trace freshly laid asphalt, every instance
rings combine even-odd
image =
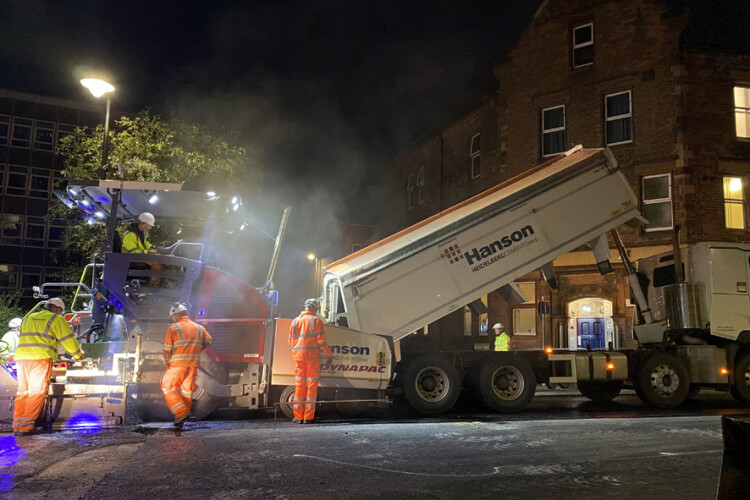
[[[544,409],[510,416],[484,413],[435,417],[362,418],[354,420],[326,418],[318,425],[296,425],[279,414],[257,413],[244,420],[189,421],[183,431],[175,431],[170,424],[139,424],[108,430],[44,433],[22,438],[0,433],[0,497],[15,499],[105,499],[173,498],[177,499],[306,498],[507,498],[514,499],[649,498],[689,500],[715,498],[720,478],[723,448],[720,407],[729,406],[729,412],[740,411],[729,402],[698,404],[698,410],[658,414],[616,409],[581,412],[580,407],[586,405],[580,398],[564,396],[547,405],[573,408],[544,416]]]

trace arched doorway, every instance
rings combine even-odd
[[[568,346],[576,346],[580,349],[605,349],[614,338],[614,329],[612,317],[613,309],[612,302],[602,298],[588,297],[573,301],[568,304]]]

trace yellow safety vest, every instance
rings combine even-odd
[[[509,346],[510,340],[508,335],[503,331],[499,335],[495,337],[495,342],[494,351],[509,351]]]
[[[138,234],[134,231],[130,230],[124,234],[122,245],[122,253],[146,254],[152,246],[149,241],[145,239],[142,241]]]
[[[43,310],[26,316],[23,321],[19,338],[19,343],[14,358],[18,360],[56,359],[60,344],[73,358],[83,358],[83,352],[80,345],[70,327],[63,317],[48,310]]]

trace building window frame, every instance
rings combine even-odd
[[[644,228],[644,232],[652,232],[670,230],[674,227],[673,203],[672,190],[671,173],[658,174],[643,176],[641,180],[641,202],[643,209],[643,215],[648,219],[647,213],[650,211],[650,206],[664,205],[668,207],[669,221],[669,225],[661,225],[650,228],[648,223]],[[646,197],[651,190],[646,187],[647,181],[660,178],[667,178],[667,196],[660,196]]]
[[[23,239],[25,232],[25,216],[21,214],[2,213],[0,216],[0,245],[21,246],[23,245]]]
[[[744,201],[744,182],[741,176],[725,176],[722,178],[725,219],[725,228],[735,230],[745,230]]]
[[[633,108],[632,103],[632,90],[627,90],[621,92],[605,95],[604,101],[605,121],[605,142],[607,146],[625,144],[633,142],[633,117],[632,112]],[[622,112],[610,115],[610,100],[624,95],[628,95],[628,101],[627,112]],[[626,132],[627,137],[623,140],[614,140],[610,143],[610,138],[612,134],[610,130],[610,126],[622,123],[627,125]]]
[[[481,155],[481,135],[482,134],[478,133],[471,137],[470,144],[470,149],[469,154],[470,158],[471,178],[472,179],[478,178],[481,173],[481,163],[480,159]]]
[[[35,120],[33,138],[34,138],[33,149],[41,151],[46,151],[51,152],[54,150],[55,130],[55,123],[49,121]]]
[[[29,184],[29,198],[46,199],[50,199],[50,188],[52,184],[52,169],[33,167],[30,169]],[[46,187],[41,185],[46,183]]]
[[[0,114],[0,146],[7,146],[10,135],[11,123],[11,117],[8,115]]]
[[[594,23],[590,22],[574,26],[571,31],[571,55],[573,68],[580,68],[592,65],[594,64]],[[577,40],[577,35],[585,30],[589,30],[588,37]],[[579,63],[580,58],[584,61]]]
[[[28,192],[29,178],[29,167],[18,165],[9,165],[7,166],[6,195],[26,197]],[[11,185],[11,182],[19,183],[14,179],[19,179],[23,177],[23,186],[15,185]]]
[[[541,109],[542,135],[541,139],[542,145],[542,156],[545,157],[553,156],[565,151],[566,135],[566,123],[565,104]],[[556,137],[560,135],[562,136],[561,146],[559,150],[549,151],[547,149],[547,138],[552,136],[554,134]],[[547,115],[551,112],[557,110],[562,110],[562,126],[555,126],[547,121]]]
[[[0,289],[7,290],[17,289],[20,282],[20,265],[2,263],[0,266]]]
[[[408,177],[407,184],[407,197],[408,209],[413,209],[415,205],[416,197],[416,181],[415,183],[416,178],[414,173],[410,173]]]
[[[33,119],[25,118],[15,116],[17,117],[13,117],[13,124],[10,142],[11,146],[26,149],[30,149],[32,141]]]
[[[527,298],[526,302],[514,306],[512,310],[513,326],[513,335],[530,336],[536,336],[536,307],[535,309],[536,300],[537,283],[533,281],[517,281],[515,283]],[[527,328],[521,331],[521,325],[526,325],[531,324],[531,328]]]
[[[743,141],[750,141],[750,86],[746,85],[734,85],[733,91],[734,97],[735,131],[736,138]]]

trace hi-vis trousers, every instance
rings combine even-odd
[[[175,417],[176,422],[182,421],[186,419],[190,413],[192,402],[192,394],[195,390],[195,385],[197,374],[197,367],[168,367],[162,377],[161,388],[163,393],[168,407]]]
[[[301,421],[314,419],[320,368],[319,358],[317,357],[312,359],[296,360],[295,377],[295,390],[293,404],[294,418]]]
[[[43,408],[49,389],[53,362],[51,358],[32,360],[16,360],[17,378],[18,383],[13,420],[13,430],[25,433],[33,430],[35,422]]]

